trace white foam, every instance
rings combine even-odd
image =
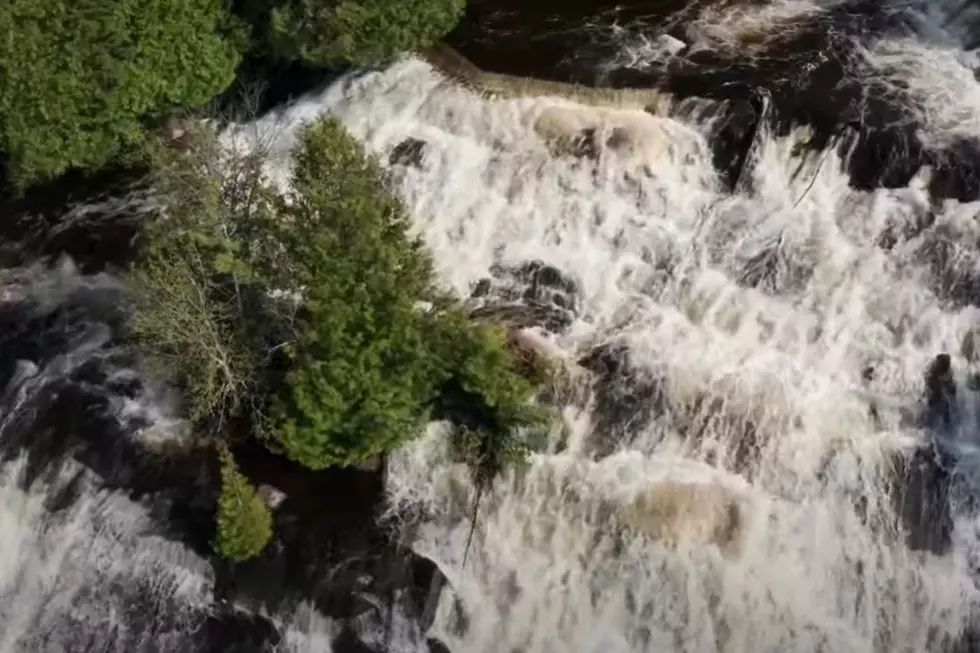
[[[436,259],[440,281],[462,295],[495,264],[540,259],[574,276],[582,295],[580,319],[553,343],[571,360],[604,341],[626,341],[637,366],[664,373],[668,405],[689,414],[700,391],[722,398],[724,420],[701,416],[703,446],[684,449],[670,416],[660,416],[621,453],[596,462],[589,457],[589,421],[569,425],[588,437],[572,439],[563,454],[537,454],[528,469],[507,475],[486,501],[466,567],[462,566],[472,492],[461,469],[448,463],[440,428],[407,448],[392,463],[388,480],[395,503],[422,502],[431,512],[414,545],[441,565],[462,601],[470,622],[464,635],[454,631],[450,597],[440,607],[435,630],[454,650],[471,652],[664,651],[778,652],[939,650],[943,637],[956,637],[980,598],[969,575],[965,544],[943,559],[908,551],[893,530],[898,527],[887,496],[888,452],[921,437],[901,419],[920,397],[922,372],[936,352],[954,352],[977,319],[976,309],[952,310],[934,294],[926,261],[905,242],[890,252],[875,246],[884,232],[928,207],[923,176],[904,189],[858,192],[850,189],[836,153],[798,158],[793,139],[764,137],[747,192],[723,195],[697,128],[662,120],[661,138],[673,139],[639,169],[631,158],[607,152],[598,163],[552,157],[533,128],[542,111],[569,103],[554,99],[492,100],[452,86],[419,61],[407,60],[385,71],[345,81],[289,110],[279,124],[295,124],[329,110],[381,157],[409,136],[427,141],[424,166],[399,170],[398,187]],[[677,478],[731,489],[746,506],[741,553],[734,558],[711,546],[670,547],[609,525],[612,514],[651,484]],[[758,465],[749,482],[723,456],[711,465],[710,444],[730,451],[750,428],[761,437],[751,453]],[[778,262],[768,283],[755,288],[739,283],[761,252]],[[886,525],[870,529],[853,506],[863,496],[868,522]],[[876,380],[866,388],[860,370],[874,364]],[[879,404],[880,424],[868,417],[869,399]],[[976,208],[948,206],[941,220]],[[285,149],[294,142],[288,132],[277,144]]]

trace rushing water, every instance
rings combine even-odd
[[[974,80],[967,7],[908,4],[880,10],[904,15],[905,32],[850,34],[846,86],[866,94],[831,140],[815,147],[807,130],[757,120],[734,184],[719,172],[715,142],[725,106],[707,99],[665,100],[656,113],[593,109],[560,98],[491,99],[459,87],[416,58],[352,77],[237,132],[272,144],[270,168],[285,183],[297,126],[329,111],[384,160],[409,137],[422,142],[417,165],[392,165],[393,181],[434,254],[440,281],[460,295],[489,305],[521,297],[560,318],[528,332],[538,347],[562,363],[564,383],[552,393],[562,421],[525,467],[512,470],[484,497],[468,551],[474,491],[464,470],[450,463],[442,425],[391,458],[387,476],[388,511],[414,551],[434,561],[447,580],[427,633],[400,607],[383,619],[363,610],[348,626],[360,643],[336,639],[343,629],[314,599],[229,607],[214,600],[219,579],[201,543],[173,524],[175,499],[156,487],[128,493],[153,452],[184,437],[161,393],[126,383],[138,374],[117,343],[125,302],[111,274],[82,275],[69,265],[13,270],[5,280],[0,348],[8,386],[0,411],[0,444],[10,460],[0,477],[0,653],[54,651],[239,651],[424,650],[427,635],[456,653],[798,652],[869,653],[967,651],[979,614],[980,522],[974,509],[980,462],[976,337],[980,337],[980,206],[936,195],[936,166],[922,168],[892,189],[856,184],[853,163],[880,106],[924,147],[940,151],[980,139],[980,84]],[[762,36],[842,11],[843,2],[700,3],[687,24],[688,47],[753,60],[777,46]],[[650,70],[684,51],[635,25],[615,26],[620,52],[600,63],[606,69]],[[258,612],[278,637],[228,643],[232,628],[215,626],[215,613]],[[597,157],[558,155],[543,134],[577,134],[584,124],[598,128]],[[942,353],[950,355],[953,380],[923,381]],[[539,281],[528,295],[513,272],[533,263]],[[71,460],[53,457],[37,441],[66,441]],[[556,289],[542,301],[539,285]]]

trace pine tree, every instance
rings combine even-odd
[[[217,525],[217,549],[220,555],[234,562],[240,562],[259,555],[268,543],[272,534],[272,523],[271,514],[267,506],[238,468],[232,455],[228,450],[223,448],[220,454],[222,491],[219,503]]]

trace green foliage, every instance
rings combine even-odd
[[[9,158],[8,168],[15,185],[22,188],[33,181],[51,178],[71,168],[95,169],[141,145],[145,137],[140,118],[153,111],[168,107],[201,105],[231,84],[239,59],[238,42],[227,26],[227,16],[223,0],[6,0],[0,7],[0,148]]]
[[[547,412],[530,402],[547,372],[546,366],[535,362],[531,375],[520,369],[505,330],[497,325],[469,323],[459,310],[443,313],[432,331],[441,335],[436,345],[448,374],[439,394],[436,412],[458,424],[456,443],[456,451],[461,460],[472,466],[478,475],[484,478],[492,477],[506,464],[524,461],[529,451],[521,432],[544,427],[547,423]]]
[[[524,456],[519,434],[541,423],[543,414],[530,403],[539,382],[536,366],[518,360],[503,328],[473,323],[457,302],[436,291],[431,261],[420,240],[410,234],[406,209],[387,189],[379,162],[367,155],[335,119],[323,119],[308,127],[300,138],[290,192],[280,193],[263,180],[256,157],[231,156],[216,146],[215,139],[193,134],[194,147],[163,151],[155,160],[158,187],[167,209],[148,234],[150,245],[145,261],[130,276],[140,300],[134,329],[145,352],[179,374],[198,419],[208,412],[239,412],[261,428],[268,445],[309,468],[356,464],[417,437],[430,417],[452,419],[464,433],[477,434],[477,446],[459,448],[483,476],[494,473],[504,462]]]
[[[288,205],[290,229],[283,236],[290,276],[303,290],[306,310],[298,339],[289,350],[292,366],[275,412],[281,426],[275,435],[291,457],[312,469],[334,464],[351,464],[390,449],[420,432],[424,406],[432,400],[440,371],[427,343],[426,318],[416,305],[431,294],[432,265],[419,240],[407,236],[408,223],[403,207],[382,185],[380,168],[334,120],[321,120],[306,131],[297,153],[292,198]]]
[[[272,536],[272,517],[268,507],[238,468],[232,455],[227,449],[222,448],[220,455],[221,493],[218,509],[216,537],[216,549],[221,556],[234,562],[242,562],[258,555],[264,550]]]
[[[329,67],[347,64],[374,65],[402,52],[431,46],[456,26],[465,6],[465,0],[284,0],[271,10],[269,36],[274,51],[287,58],[300,58],[315,64]]]
[[[209,129],[191,122],[184,126],[185,145],[174,149],[154,140],[148,149],[152,185],[165,209],[159,219],[148,226],[145,234],[148,246],[144,258],[128,277],[135,306],[131,328],[145,361],[158,373],[171,374],[184,386],[189,416],[196,422],[237,411],[243,403],[252,401],[261,363],[263,330],[270,325],[269,316],[250,312],[254,295],[251,283],[262,264],[263,242],[253,235],[274,219],[276,195],[263,183],[258,157],[226,155]]]

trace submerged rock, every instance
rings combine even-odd
[[[419,168],[421,168],[423,164],[428,145],[425,141],[413,138],[407,138],[396,146],[391,153],[389,157],[389,164]]]
[[[927,444],[910,451],[893,454],[890,492],[896,513],[905,532],[905,542],[909,549],[927,551],[940,555],[947,552],[951,544],[953,521],[950,501],[955,479],[952,469],[952,458],[936,444]]]
[[[957,390],[952,368],[951,357],[947,354],[943,353],[936,356],[927,368],[924,377],[926,410],[924,417],[926,425],[934,427],[950,428],[956,418],[956,398]]]
[[[628,349],[625,345],[609,344],[597,347],[578,361],[581,366],[594,373],[593,390],[595,398],[595,405],[593,413],[594,430],[599,438],[593,444],[598,455],[606,455],[627,446],[637,434],[650,424],[657,415],[663,413],[667,408],[664,379],[655,377],[647,370],[635,367],[630,360]]]
[[[704,546],[713,545],[729,553],[737,553],[744,518],[742,505],[737,497],[728,490],[720,486],[670,482],[661,482],[653,485],[623,510],[625,521],[628,525],[665,545],[673,547]]]
[[[208,616],[203,629],[204,649],[205,653],[272,653],[278,650],[282,638],[280,633],[272,621],[264,617],[237,609],[226,604],[216,609]]]

